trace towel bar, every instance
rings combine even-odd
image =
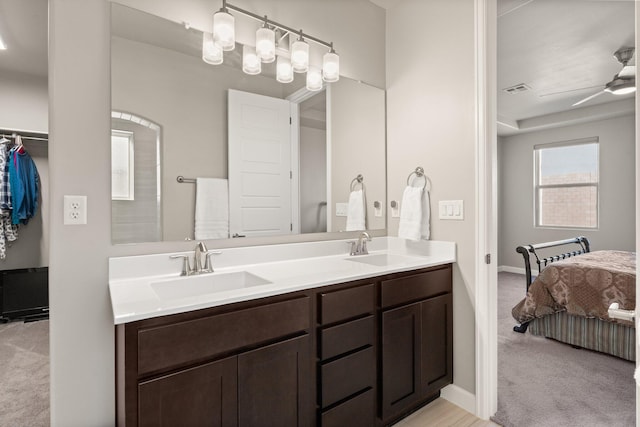
[[[176,180],[177,180],[178,183],[196,183],[196,179],[190,178],[186,178],[182,176],[177,176]]]
[[[416,174],[416,178],[424,178],[423,190],[424,188],[425,190],[427,186],[427,182],[430,182],[428,177],[424,174],[424,170],[422,167],[418,166],[415,170],[410,173],[407,178],[407,185],[411,185],[411,179],[412,175]]]
[[[365,188],[363,181],[363,177],[362,174],[358,174],[351,182],[350,187],[350,191],[354,191],[355,186],[359,183],[361,186],[361,188],[364,192]]]

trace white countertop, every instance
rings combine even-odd
[[[109,286],[115,324],[119,324],[259,298],[393,273],[452,263],[456,261],[455,242],[429,241],[412,242],[392,237],[376,237],[369,244],[369,256],[384,254],[400,255],[392,264],[380,266],[357,262],[352,260],[367,255],[349,256],[345,240],[225,249],[221,255],[213,257],[215,272],[198,276],[180,277],[181,261],[168,258],[170,254],[159,254],[139,256],[109,258]],[[237,289],[205,293],[177,298],[161,298],[154,289],[154,284],[170,281],[178,287],[195,278],[203,281],[206,276],[215,281],[216,276],[243,271],[263,278],[270,283]]]

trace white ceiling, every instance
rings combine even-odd
[[[499,122],[511,124],[512,128],[498,125],[499,134],[506,135],[518,132],[515,127],[531,118],[575,110],[570,117],[576,117],[581,113],[605,112],[610,103],[635,95],[618,96],[606,93],[577,107],[571,107],[574,103],[603,89],[605,85],[622,67],[612,54],[619,48],[625,46],[634,46],[634,1],[546,0],[498,0],[498,64],[497,79],[499,88],[497,103]],[[532,90],[514,94],[504,93],[502,89],[522,83],[526,84]],[[634,57],[630,65],[636,63]]]
[[[0,71],[7,71],[17,73],[25,73],[38,76],[46,76],[48,60],[47,52],[48,28],[48,0],[0,0],[0,36],[7,46],[7,50],[0,50]]]

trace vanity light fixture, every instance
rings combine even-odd
[[[277,56],[276,73],[276,78],[278,82],[283,83],[291,83],[294,79],[294,75],[290,59],[284,56]]]
[[[258,56],[254,47],[247,45],[243,46],[242,64],[242,68],[245,73],[251,75],[255,75],[260,74],[261,70],[261,62]]]
[[[235,18],[229,13],[223,1],[223,7],[213,15],[213,36],[215,43],[219,45],[224,51],[232,51],[235,47]]]
[[[203,32],[203,38],[202,57],[203,61],[209,64],[218,65],[223,62],[223,50],[218,44],[214,43],[213,33]]]
[[[265,17],[265,22],[263,26],[256,31],[256,52],[258,56],[263,63],[272,63],[276,58],[275,31],[268,26],[266,15]]]
[[[291,61],[292,67],[294,72],[301,73],[307,72],[309,68],[309,47],[308,43],[304,40],[302,30],[298,39],[292,43],[291,48]]]
[[[315,91],[322,89],[323,82],[334,82],[339,80],[339,57],[333,48],[333,44],[314,37],[269,19],[230,4],[226,0],[222,0],[222,8],[213,15],[213,29],[212,44],[205,34],[203,38],[203,61],[212,64],[221,64],[223,51],[229,51],[235,48],[235,19],[229,12],[230,10],[262,22],[262,26],[256,30],[255,47],[244,45],[243,50],[243,71],[248,74],[261,74],[261,63],[270,63],[277,60],[276,69],[276,79],[282,83],[288,83],[294,80],[294,73],[307,73],[307,87],[313,87]],[[323,55],[322,69],[310,66],[310,47],[308,40],[330,50]],[[280,43],[287,37],[290,43],[290,50],[276,46],[276,32]]]
[[[322,89],[323,85],[323,81],[321,71],[317,68],[312,66],[307,70],[306,81],[306,86],[307,90],[312,91],[318,91]]]

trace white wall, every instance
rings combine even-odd
[[[475,334],[474,330],[475,272],[475,114],[474,37],[474,0],[404,0],[387,11],[387,175],[388,201],[401,200],[408,174],[418,166],[422,166],[432,182],[431,201],[431,239],[456,241],[458,262],[454,266],[453,288],[454,330],[454,383],[470,393],[475,394]],[[464,201],[464,221],[444,221],[437,218],[438,200],[460,199]],[[398,219],[388,217],[389,235],[397,235]]]
[[[515,251],[516,246],[557,240],[584,235],[590,240],[592,250],[612,249],[633,251],[635,247],[635,187],[633,183],[635,174],[635,116],[628,115],[607,120],[505,137],[499,141],[500,199],[499,227],[500,231],[498,266],[524,268],[522,255]],[[555,229],[534,227],[533,160],[533,145],[578,139],[588,137],[599,137],[599,226],[597,230],[583,229]]]
[[[52,426],[106,426],[114,424],[115,410],[114,328],[108,289],[108,257],[113,256],[193,250],[193,242],[179,242],[112,246],[110,234],[110,71],[110,53],[109,2],[105,0],[49,0],[49,43],[50,169],[51,217],[50,272],[51,412]],[[331,37],[342,55],[341,64],[351,76],[383,86],[385,81],[384,58],[384,11],[366,0],[320,2],[279,0],[275,4],[273,17],[300,27],[319,37]],[[175,20],[210,22],[213,5],[208,1],[189,1],[127,0],[127,4],[141,8],[172,10]],[[88,195],[88,224],[81,226],[63,226],[62,201],[65,194]],[[242,2],[237,5],[265,13],[266,1]]]
[[[48,93],[46,77],[34,76],[26,74],[15,74],[4,70],[0,76],[0,93],[2,97],[0,104],[0,129],[11,129],[47,133],[48,129]]]

